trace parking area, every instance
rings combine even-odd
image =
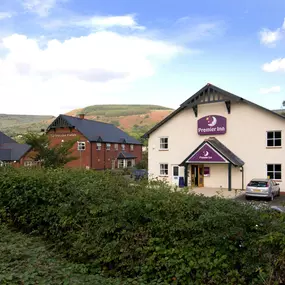
[[[256,204],[264,203],[268,204],[270,206],[284,206],[285,202],[285,196],[284,194],[278,197],[275,197],[273,201],[268,201],[264,199],[258,198],[253,198],[250,200],[246,200],[245,198],[245,194],[241,194],[241,195],[235,198],[236,199],[244,202],[253,203],[258,203]]]

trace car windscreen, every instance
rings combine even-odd
[[[250,184],[249,182],[248,186],[253,187],[268,187],[267,184],[269,182],[265,181],[250,181]]]

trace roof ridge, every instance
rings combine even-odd
[[[83,121],[82,120],[94,122],[105,124],[115,126],[114,124],[104,122],[90,119],[81,119],[75,116],[65,115],[66,114],[61,114],[58,116],[63,116],[79,120]]]

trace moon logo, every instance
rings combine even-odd
[[[212,122],[207,125],[211,127],[212,127],[216,125],[217,123],[217,118],[213,116],[212,117]]]
[[[207,151],[203,151],[204,158],[205,156],[206,158],[209,154],[209,152]]]

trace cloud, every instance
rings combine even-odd
[[[260,40],[262,44],[269,46],[275,46],[276,42],[280,41],[281,39],[285,38],[285,18],[282,27],[278,28],[277,29],[273,31],[269,29],[263,29],[260,33]]]
[[[258,91],[262,94],[265,94],[278,93],[281,91],[281,87],[279,86],[272,86],[274,87],[266,88],[262,88]]]
[[[25,10],[36,14],[40,16],[40,17],[44,17],[48,16],[51,10],[56,7],[56,5],[60,3],[61,2],[65,2],[62,0],[22,0],[22,4]]]
[[[85,28],[89,30],[112,30],[115,28],[122,28],[126,29],[126,28],[134,30],[145,30],[145,27],[138,24],[135,18],[135,15],[131,15],[111,16],[101,16],[95,15],[90,17],[78,16],[72,16],[64,17],[60,19],[55,19],[47,21],[42,24],[44,28],[49,29],[56,29],[65,27],[70,28],[78,27],[79,28]]]
[[[11,18],[12,17],[12,13],[6,12],[0,12],[0,20],[5,20],[3,19]]]
[[[262,67],[263,70],[267,72],[274,72],[281,71],[285,71],[285,58],[279,58],[274,60],[269,63],[265,63]]]
[[[113,95],[127,89],[133,82],[153,76],[159,66],[185,50],[183,48],[169,42],[144,37],[140,35],[126,35],[108,31],[98,31],[85,36],[73,37],[62,42],[56,39],[49,40],[43,48],[38,39],[31,38],[25,35],[14,34],[3,39],[3,45],[6,50],[6,55],[0,58],[0,94],[4,94],[7,100],[1,101],[0,112],[35,113],[57,114],[68,111],[63,108],[72,103],[77,107],[82,107],[92,104],[120,102],[120,98]]]
[[[134,15],[126,15],[122,16],[95,16],[85,19],[77,21],[74,22],[74,25],[79,26],[87,27],[88,28],[99,27],[104,28],[117,27],[115,26],[122,27],[126,27],[136,29],[146,29],[142,26],[139,26],[136,21],[134,17]]]

